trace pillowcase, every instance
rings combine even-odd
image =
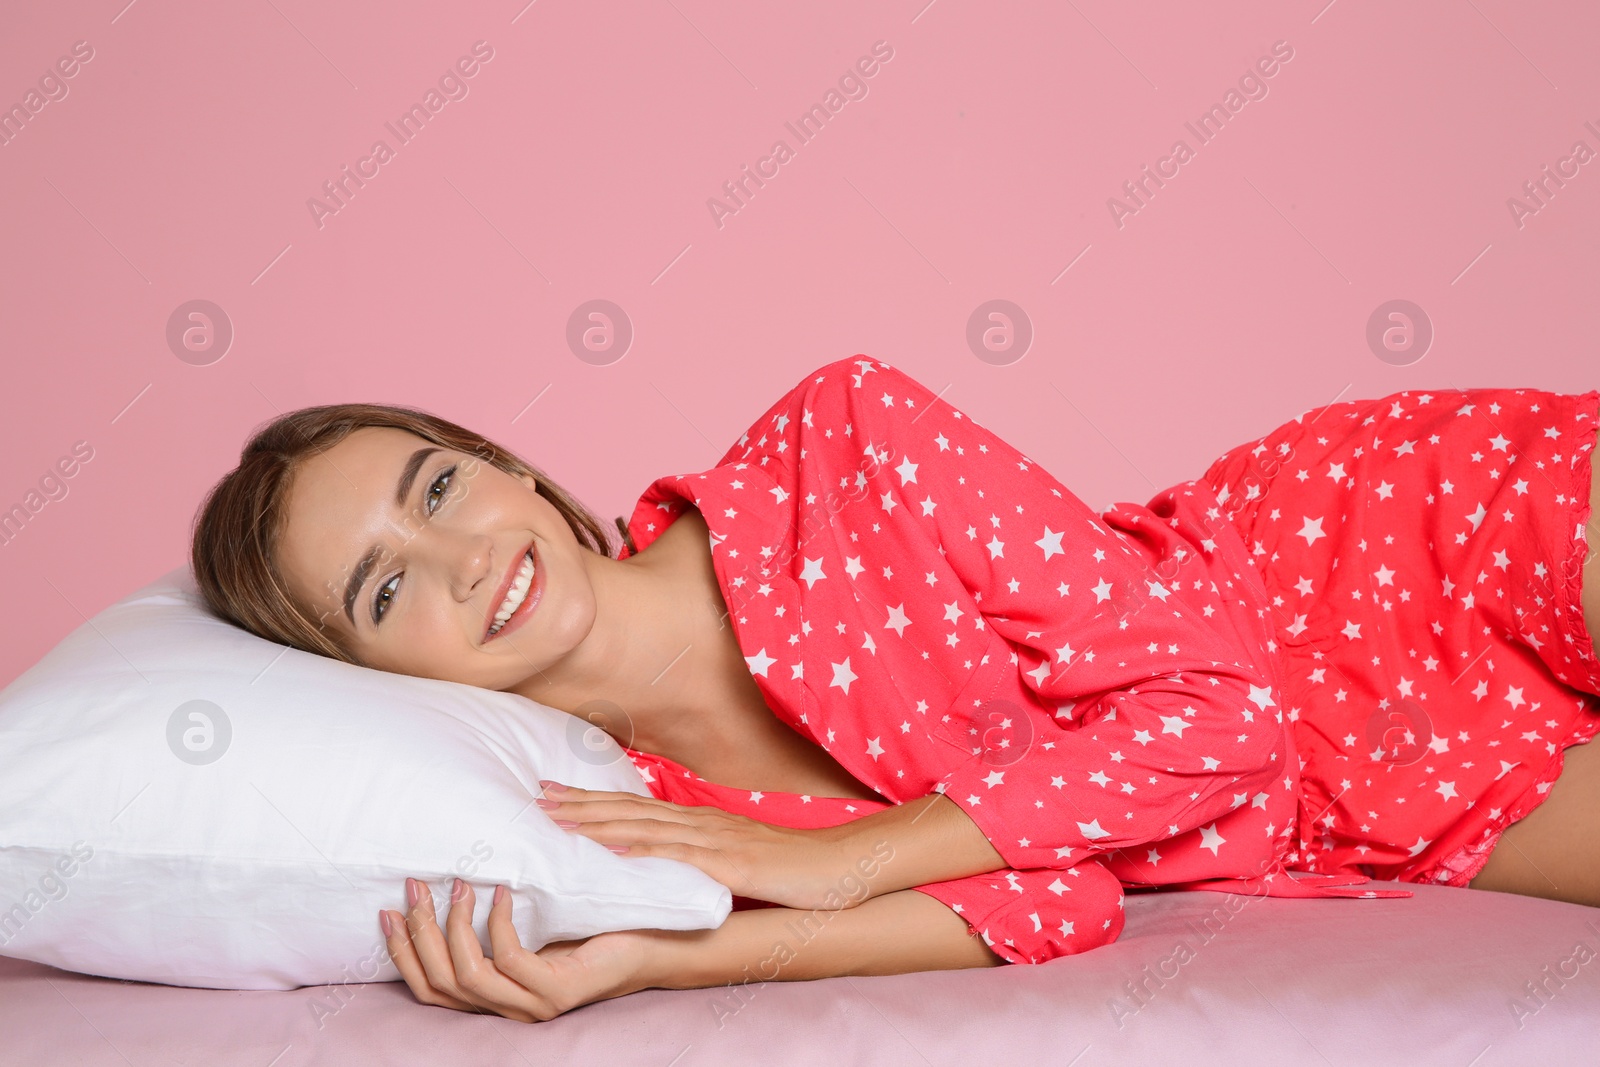
[[[509,693],[361,668],[265,641],[210,614],[186,565],[98,613],[0,693],[0,953],[94,975],[209,988],[283,989],[332,983],[399,980],[379,927],[379,909],[406,910],[404,879],[412,875],[429,883],[442,921],[456,875],[476,889],[475,927],[484,946],[494,884],[512,892],[514,922],[526,948],[622,929],[697,929],[718,927],[732,909],[730,891],[690,864],[662,858],[618,855],[586,837],[559,829],[535,803],[541,777],[584,788],[650,794],[643,779],[616,741],[576,717]]]

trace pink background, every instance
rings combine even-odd
[[[0,108],[20,103],[80,40],[94,50],[54,99],[0,137],[0,296],[7,417],[0,424],[0,510],[19,504],[80,440],[94,455],[1,549],[0,683],[8,681],[94,612],[185,560],[191,515],[252,428],[296,406],[361,399],[426,407],[513,447],[607,518],[626,513],[653,477],[708,467],[764,408],[816,366],[860,352],[899,366],[1048,467],[1097,510],[1199,475],[1221,451],[1333,399],[1488,385],[1594,389],[1600,159],[1582,166],[1540,206],[1522,190],[1600,130],[1600,13],[1589,4],[1277,2],[1200,5],[902,3],[770,5],[506,2],[454,5],[106,1],[11,4],[0,40]],[[568,318],[594,298],[620,306],[635,332],[626,354],[580,359],[567,342]],[[232,346],[180,359],[167,342],[168,319],[188,300],[211,300],[233,325]],[[1367,341],[1368,318],[1395,298],[1418,304],[1435,330],[1430,348],[1379,356]],[[1032,346],[979,357],[966,338],[969,317],[992,298],[1014,302],[1032,325]],[[480,40],[494,52],[408,144],[386,129]],[[813,138],[804,144],[788,128],[882,40],[893,52]],[[1210,142],[1187,129],[1281,41],[1294,50]],[[306,204],[381,138],[394,155],[320,227]],[[720,227],[706,203],[782,139],[793,155]],[[1182,138],[1193,155],[1119,227],[1107,203]],[[1511,197],[1539,210],[1514,217]]]

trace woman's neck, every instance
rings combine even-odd
[[[594,627],[574,655],[510,689],[519,695],[588,720],[631,748],[662,755],[698,751],[713,738],[728,735],[741,702],[761,695],[749,676],[730,623],[710,555],[708,528],[698,511],[690,507],[642,551],[622,561],[591,553],[585,559],[595,599]]]

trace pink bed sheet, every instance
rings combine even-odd
[[[1043,965],[751,985],[739,996],[728,989],[653,990],[579,1009],[548,1023],[528,1025],[417,1005],[400,982],[264,992],[197,990],[85,977],[18,960],[0,959],[0,1064],[192,1064],[279,1067],[421,1063],[642,1065],[676,1067],[710,1064],[1051,1064],[1079,1066],[1160,1063],[1438,1064],[1452,1066],[1600,1064],[1600,909],[1485,891],[1416,885],[1411,899],[1295,900],[1196,892],[1130,895],[1124,936],[1115,945]]]

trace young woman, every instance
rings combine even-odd
[[[271,640],[367,666],[511,691],[593,722],[617,739],[650,786],[651,798],[546,785],[542,805],[561,826],[629,855],[666,856],[696,865],[736,893],[736,910],[716,931],[621,931],[526,951],[514,935],[508,895],[496,887],[487,959],[470,926],[474,889],[458,882],[442,931],[426,885],[407,879],[409,911],[380,914],[392,958],[419,1001],[531,1021],[640,989],[1036,962],[1114,942],[1122,928],[1123,889],[1166,886],[1292,896],[1410,896],[1363,887],[1369,877],[1495,889],[1600,905],[1600,768],[1587,754],[1599,684],[1600,582],[1586,581],[1586,532],[1600,479],[1590,466],[1599,396],[1486,388],[1329,404],[1228,452],[1197,479],[1097,515],[1034,462],[890,365],[860,356],[823,366],[782,396],[709,471],[659,478],[642,495],[615,551],[602,524],[540,472],[477,434],[413,409],[346,404],[292,412],[256,434],[196,517],[191,560],[201,590],[216,613]]]

